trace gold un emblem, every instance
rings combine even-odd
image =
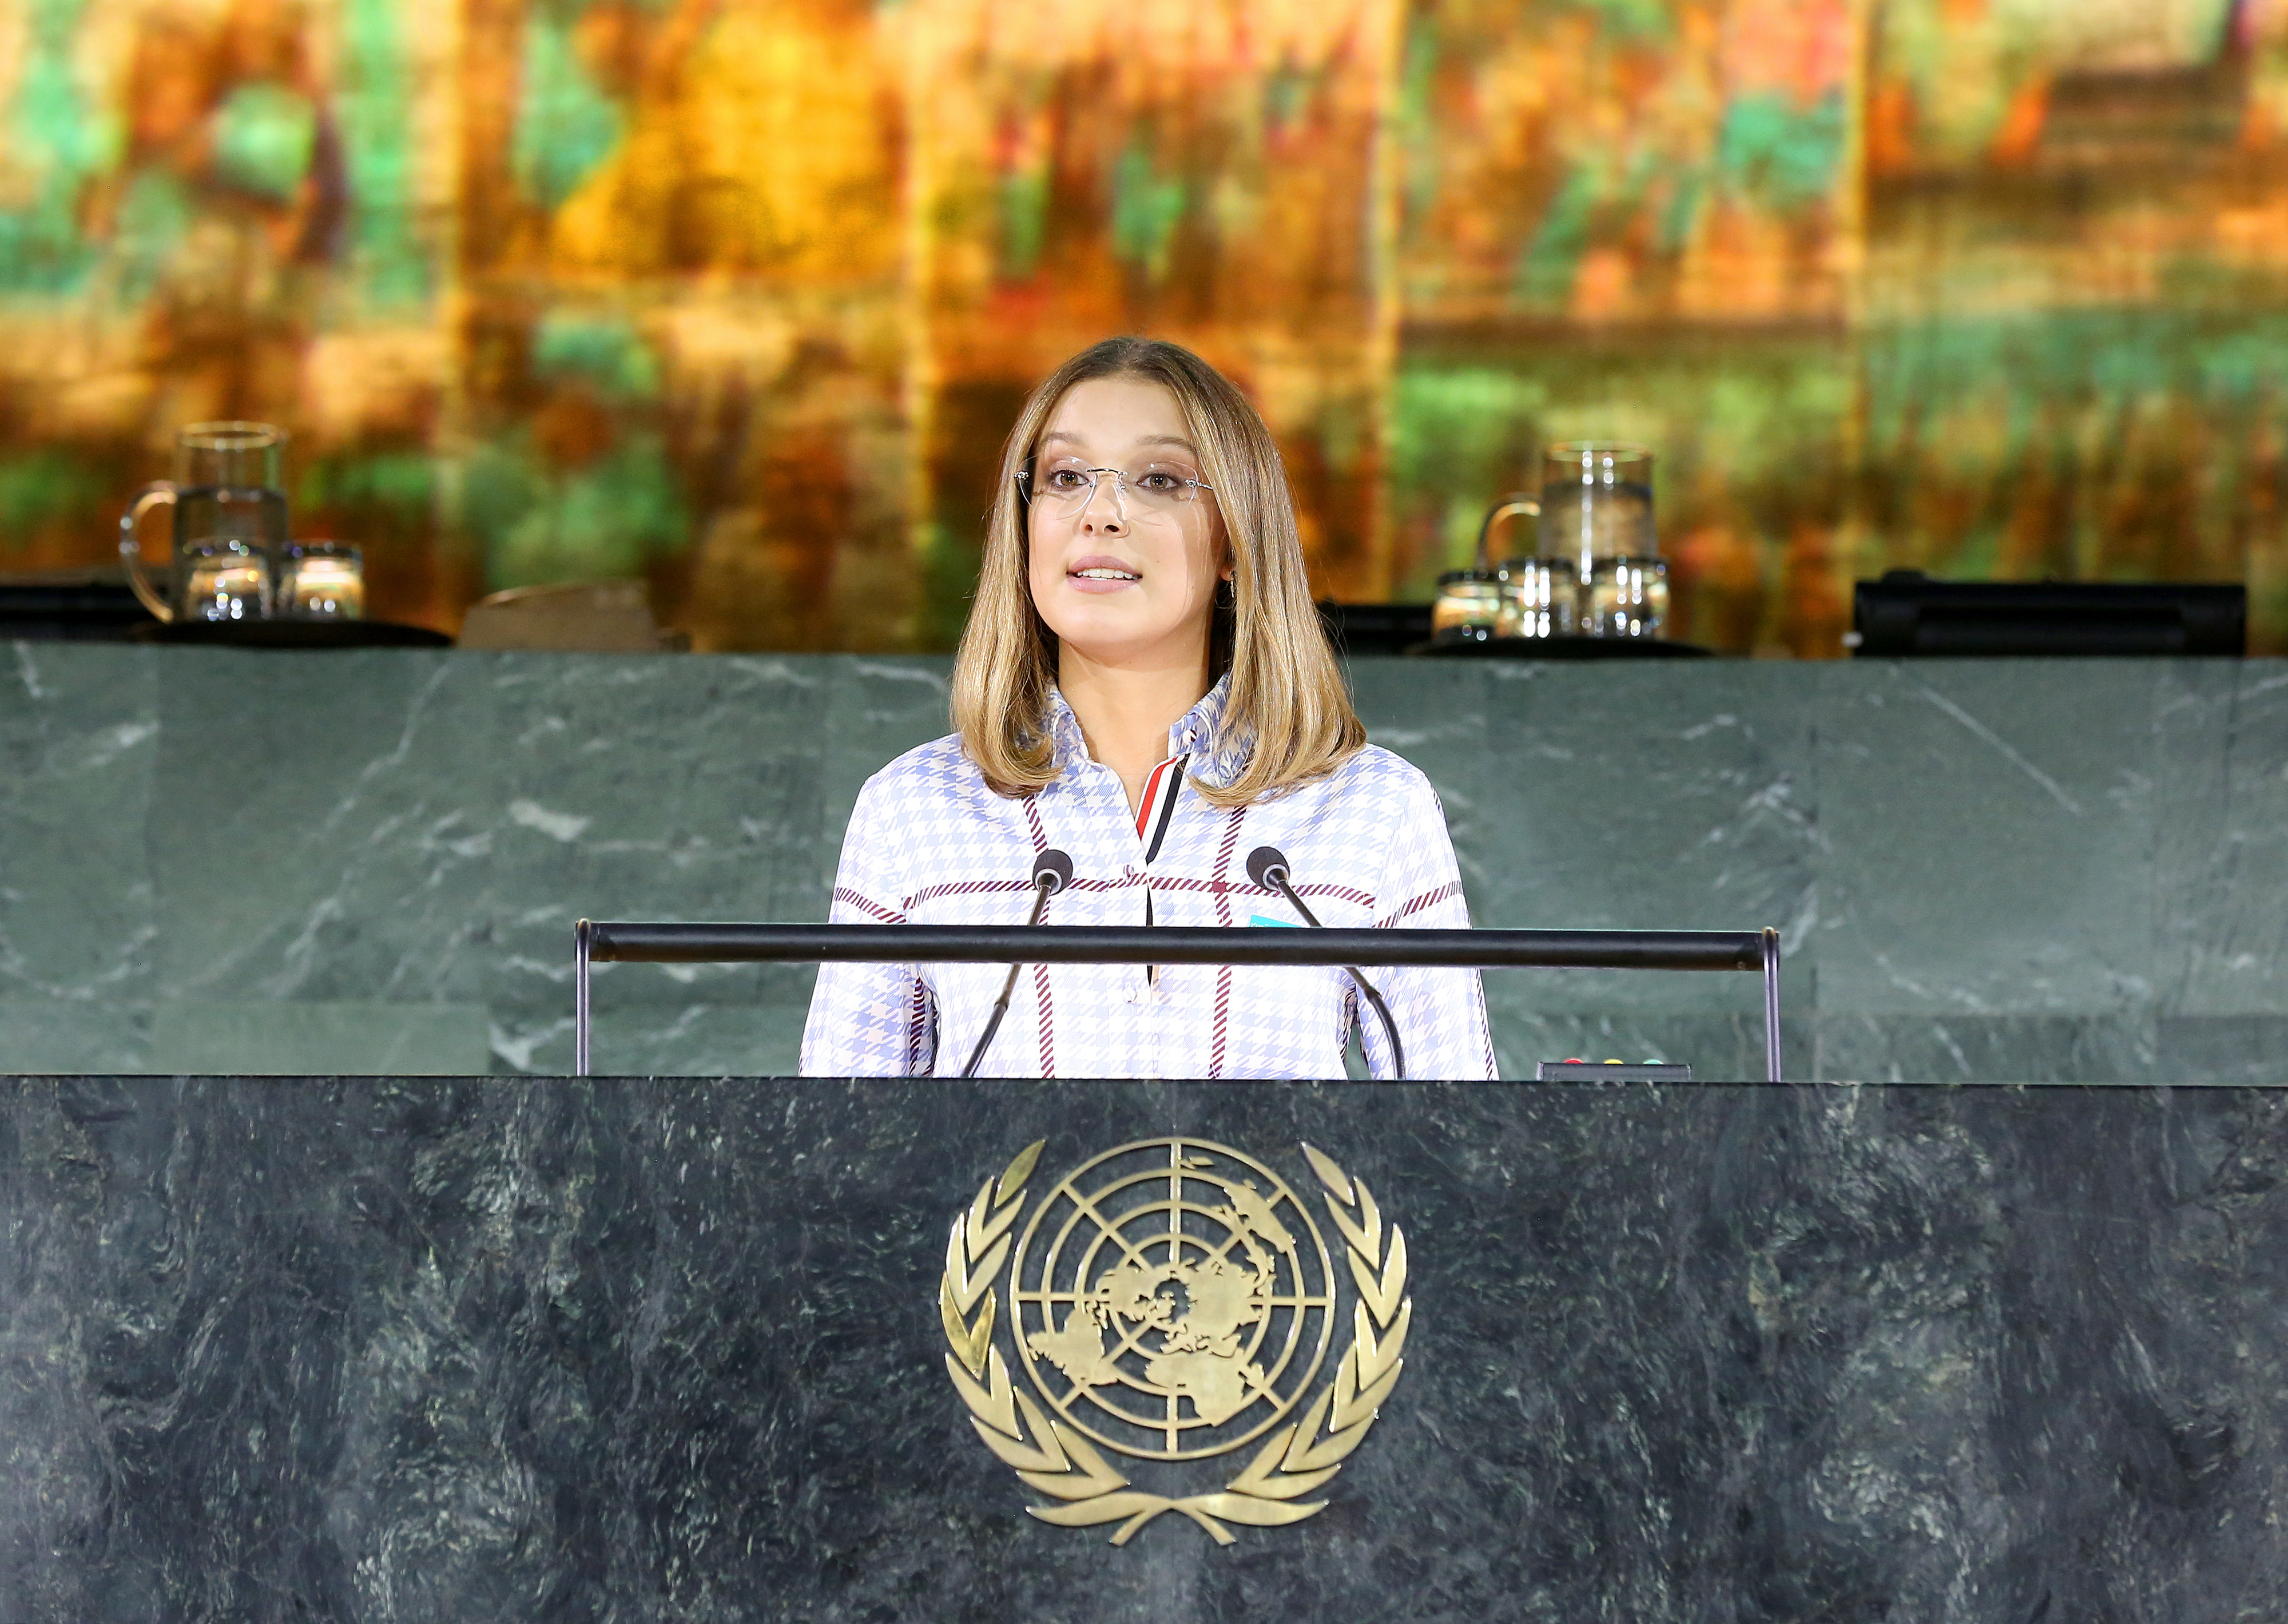
[[[1029,1506],[1032,1516],[1067,1527],[1118,1524],[1111,1542],[1119,1546],[1162,1512],[1177,1511],[1228,1546],[1231,1524],[1275,1527],[1309,1518],[1328,1502],[1312,1499],[1363,1439],[1399,1378],[1411,1314],[1404,1237],[1383,1218],[1370,1190],[1314,1146],[1300,1146],[1343,1246],[1355,1299],[1332,1377],[1311,1396],[1339,1326],[1336,1269],[1306,1200],[1268,1167],[1235,1150],[1202,1139],[1164,1138],[1124,1144],[1086,1161],[1049,1189],[1017,1232],[1042,1141],[1027,1147],[953,1222],[940,1295],[949,1373],[986,1445],[1049,1503]],[[1252,1445],[1246,1467],[1213,1491],[1169,1496],[1145,1491],[1105,1458],[1107,1450],[1157,1476]],[[1001,1346],[1012,1344],[1032,1391],[1013,1381]],[[995,1336],[1005,1287],[1010,1310],[1003,1338]]]

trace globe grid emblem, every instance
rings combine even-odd
[[[1307,1141],[1298,1145],[1336,1231],[1353,1293],[1331,1377],[1319,1382],[1337,1318],[1330,1252],[1303,1199],[1267,1166],[1227,1146],[1184,1136],[1127,1143],[1085,1162],[1037,1199],[1029,1185],[1047,1140],[1024,1145],[952,1218],[937,1294],[945,1373],[977,1438],[1038,1498],[1029,1515],[1064,1528],[1106,1527],[1118,1547],[1165,1515],[1187,1520],[1226,1547],[1245,1528],[1284,1528],[1315,1517],[1331,1503],[1325,1493],[1367,1437],[1402,1377],[1414,1313],[1407,1241],[1364,1181]],[[1228,1453],[1207,1484],[1188,1462]],[[1099,1446],[1139,1463],[1117,1467]]]
[[[1180,1461],[1227,1453],[1276,1426],[1310,1390],[1335,1330],[1334,1276],[1327,1247],[1307,1206],[1283,1179],[1259,1162],[1220,1144],[1180,1137],[1139,1142],[1106,1151],[1075,1169],[1038,1203],[1018,1243],[1010,1270],[1014,1347],[1035,1389],[1058,1416],[1097,1442],[1132,1458]]]

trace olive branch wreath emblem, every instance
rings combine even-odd
[[[1033,1397],[1014,1384],[992,1335],[999,1309],[994,1282],[1009,1257],[1011,1231],[1024,1205],[1024,1187],[1046,1142],[1038,1140],[1018,1153],[997,1178],[988,1179],[951,1226],[938,1303],[949,1346],[945,1365],[981,1438],[1028,1486],[1060,1503],[1028,1507],[1030,1515],[1054,1524],[1074,1528],[1119,1523],[1109,1541],[1118,1547],[1164,1511],[1182,1514],[1225,1547],[1235,1540],[1227,1523],[1267,1527],[1295,1524],[1314,1516],[1329,1502],[1304,1499],[1327,1484],[1363,1439],[1397,1383],[1411,1318],[1406,1240],[1396,1223],[1386,1223],[1370,1190],[1307,1142],[1300,1147],[1322,1185],[1328,1212],[1343,1238],[1356,1292],[1351,1339],[1330,1386],[1320,1392],[1300,1421],[1279,1429],[1222,1490],[1172,1499],[1139,1491],[1071,1426],[1045,1414]]]

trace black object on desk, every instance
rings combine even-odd
[[[1434,658],[1495,658],[1558,661],[1696,658],[1713,657],[1714,651],[1702,645],[1648,637],[1603,637],[1569,634],[1529,638],[1492,638],[1476,641],[1423,641],[1402,650],[1410,657]]]
[[[1316,605],[1339,655],[1348,657],[1400,655],[1433,635],[1433,606],[1428,603],[1340,603],[1329,600]]]
[[[271,619],[233,622],[196,621],[169,623],[150,622],[133,632],[135,641],[193,646],[307,650],[335,650],[372,648],[451,648],[452,639],[428,628],[385,621]]]
[[[1324,600],[1316,605],[1339,656],[1394,656],[1442,658],[1498,658],[1553,660],[1593,660],[1710,657],[1715,651],[1704,646],[1657,638],[1629,638],[1567,635],[1531,638],[1498,638],[1452,642],[1434,641],[1433,605],[1426,603],[1340,603]]]
[[[0,641],[117,641],[130,639],[139,627],[159,625],[124,583],[95,576],[56,576],[0,579]]]
[[[1898,570],[1855,586],[1855,654],[1860,657],[2156,656],[2241,657],[2245,649],[2247,590],[2241,585],[1941,582],[1915,570]]]

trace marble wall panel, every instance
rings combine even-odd
[[[449,654],[385,649],[321,655],[173,649],[160,651],[159,759],[149,821],[150,859],[161,911],[155,996],[174,1001],[476,1002],[493,954],[491,878],[498,838],[500,758],[494,707],[478,661]]]
[[[2175,1057],[2189,1063],[2182,1070],[2163,1065],[2156,1022],[2149,1013],[2077,1015],[1907,1015],[1822,1010],[1810,1034],[1814,1047],[1790,1049],[1811,1062],[1807,1075],[1824,1080],[1887,1083],[1907,1081],[2129,1084],[2186,1078],[2205,1081],[2226,1080],[2197,1063],[2206,1051],[2184,1047]],[[2229,1080],[2275,1080],[2244,1075]]]
[[[2288,1010],[2288,673],[2275,663],[2175,662],[2164,673],[2157,722],[2156,993],[2164,1013],[2189,1016],[2228,1016]]]
[[[802,967],[802,982],[784,998],[747,1005],[722,1002],[693,1002],[677,1009],[651,1005],[615,1008],[599,1013],[592,1032],[592,1071],[598,1076],[694,1077],[725,1076],[787,1077],[798,1072],[812,967]],[[537,1058],[527,1069],[540,1070]]]
[[[0,1072],[95,1072],[135,1073],[163,1069],[152,1060],[150,1005],[103,999],[20,998],[0,998]]]
[[[177,1073],[308,1075],[328,1070],[327,1062],[368,1075],[462,1075],[490,1070],[489,1023],[485,1007],[473,1004],[207,999],[155,1005],[150,1015],[147,1069]]]
[[[146,841],[162,724],[150,650],[18,642],[0,666],[0,997],[54,999],[75,1004],[131,999],[148,991],[158,913]]]
[[[2288,1083],[2288,1015],[2201,1016],[2163,1016],[2157,1022],[2155,1071],[2159,1075],[2191,1078],[2224,1084]]]
[[[868,774],[947,728],[945,660],[897,657],[619,658],[393,652],[325,656],[20,646],[0,697],[0,1068],[465,1069],[469,1012],[482,1010],[495,1067],[560,1071],[570,1062],[570,926],[576,918],[822,919],[850,803]],[[1783,927],[1790,1071],[1826,1076],[2128,1081],[2165,1074],[2288,1080],[2288,676],[2272,661],[1561,665],[1359,660],[1351,674],[1371,737],[1420,765],[1442,794],[1475,918],[1486,925]],[[1488,976],[1498,1053],[1513,1075],[1570,1054],[1684,1059],[1705,1077],[1761,1074],[1760,993],[1754,976],[1521,971]],[[598,974],[598,1067],[616,1071],[763,1072],[790,1065],[810,968],[618,967]],[[417,1040],[392,1046],[388,1010],[402,1007]],[[235,1022],[188,1009],[270,1005]]]
[[[1821,1009],[1881,1014],[2121,1014],[2150,1012],[2154,988],[2155,714],[2166,666],[2155,661],[1851,663],[1821,673],[1819,804],[1823,842],[1821,927],[1817,945]]]
[[[1477,857],[1488,874],[1481,923],[1519,927],[1782,930],[1784,999],[1791,1009],[1810,1007],[1812,966],[1800,957],[1818,918],[1820,840],[1812,733],[1814,689],[1783,668],[1732,661],[1667,664],[1505,665],[1490,668]],[[1517,986],[1509,1007],[1568,1013],[1732,1015],[1761,1007],[1756,983],[1749,976],[1576,971],[1505,973]]]
[[[489,876],[497,910],[495,947],[485,983],[504,1055],[520,1068],[570,1069],[571,930],[577,919],[761,919],[807,917],[816,907],[822,837],[822,755],[830,673],[811,661],[747,657],[689,662],[654,657],[548,657],[492,661],[489,675],[500,712],[504,798]],[[794,967],[608,965],[598,967],[594,995],[599,1015],[640,1006],[656,1014],[700,1001],[781,1006],[806,998],[807,974]]]

